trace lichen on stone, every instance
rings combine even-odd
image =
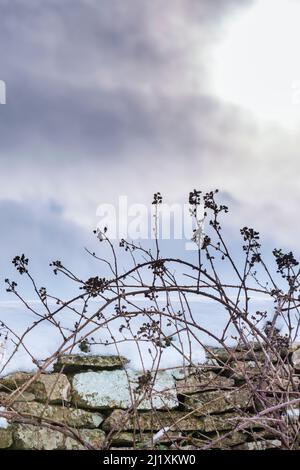
[[[138,409],[142,410],[157,409],[173,409],[178,407],[178,402],[174,379],[169,372],[158,372],[149,397],[146,392],[143,396],[144,391],[139,389],[140,384],[139,379],[140,374],[134,371],[114,370],[116,371],[87,372],[74,375],[72,383],[73,387],[73,403],[83,408],[100,409],[118,408],[125,409],[130,407],[136,399]],[[141,400],[144,395],[146,397]]]
[[[58,357],[57,361],[54,365],[54,370],[59,372],[62,370],[66,373],[72,373],[82,371],[92,370],[96,371],[101,370],[109,370],[120,369],[124,367],[129,361],[125,358],[120,356],[108,356],[90,355],[86,356],[78,354],[71,354],[67,355],[62,355]]]

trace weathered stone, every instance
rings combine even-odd
[[[16,398],[15,397],[14,402],[21,402],[25,401],[26,402],[30,402],[35,400],[35,395],[31,393],[27,392],[24,392]],[[6,404],[10,397],[10,393],[0,392],[0,404]]]
[[[150,443],[153,438],[153,434],[149,432],[144,433],[136,432],[137,433],[129,432],[116,432],[112,437],[111,444],[114,446],[141,446],[142,444],[146,444]],[[174,441],[181,437],[181,433],[169,431],[164,434],[159,440],[158,443],[169,443]]]
[[[64,374],[53,373],[51,374],[40,374],[36,379],[26,390],[26,392],[35,394],[35,400],[46,401],[50,403],[60,403],[63,401],[68,401],[70,397],[70,383]],[[15,390],[23,385],[33,377],[33,375],[25,372],[19,372],[3,377],[0,381],[0,387],[2,390],[7,392]]]
[[[238,350],[235,348],[227,348],[227,349],[212,347],[206,347],[206,356],[208,360],[212,360],[214,364],[216,363],[222,365],[229,363],[233,361],[253,361],[264,362],[266,358],[266,354],[262,351],[242,350]],[[274,353],[271,357],[272,362],[277,360]]]
[[[180,430],[196,430],[201,429],[201,424],[199,420],[191,416],[186,418],[186,413],[177,411],[172,413],[164,412],[155,412],[157,413],[148,412],[140,413],[133,417],[128,417],[127,411],[119,410],[114,410],[111,414],[105,421],[102,427],[107,431],[113,430],[132,431],[137,431],[141,432],[146,431],[158,431],[164,427],[168,427],[173,424],[178,420],[181,419],[180,424]]]
[[[13,447],[16,449],[25,450],[54,450],[58,449],[77,450],[85,449],[83,445],[75,439],[69,437],[58,431],[43,427],[29,425],[20,424],[16,425],[13,433],[14,443]],[[80,437],[89,444],[96,448],[100,448],[105,439],[105,435],[103,431],[94,429],[94,430],[83,429],[79,431]]]
[[[260,375],[260,367],[264,362],[260,357],[262,351],[253,343],[253,352],[245,351],[241,344],[233,348],[236,360],[232,360],[226,351],[217,348],[215,366],[207,364],[191,367],[162,370],[155,374],[136,372],[125,368],[126,359],[113,356],[113,361],[108,364],[112,357],[92,356],[74,356],[79,358],[75,365],[68,364],[69,356],[61,356],[62,362],[55,366],[59,371],[66,357],[66,369],[70,374],[73,387],[72,402],[76,407],[70,407],[70,383],[66,374],[42,374],[8,407],[9,398],[14,391],[32,378],[32,374],[21,372],[0,378],[0,403],[10,411],[15,410],[25,416],[43,417],[53,425],[58,424],[54,429],[47,428],[44,422],[36,420],[37,426],[3,422],[7,429],[0,429],[0,448],[33,449],[65,449],[74,450],[87,448],[81,442],[60,432],[63,428],[60,423],[70,427],[92,448],[101,449],[106,441],[105,431],[113,431],[110,438],[110,449],[153,448],[151,442],[155,433],[165,428],[170,428],[157,444],[159,448],[201,449],[214,440],[213,449],[235,449],[260,450],[281,447],[281,443],[272,432],[266,433],[262,420],[247,419],[253,417],[251,395],[242,384],[246,375],[255,386]],[[264,380],[258,384],[267,394],[268,406],[278,403],[288,390],[293,398],[299,389],[300,367],[300,347],[293,345],[289,348],[289,355],[285,363],[292,360],[296,370],[285,368],[273,358],[273,366],[265,368]],[[286,425],[297,422],[299,415],[299,407],[295,407],[283,417]],[[95,411],[100,409],[113,411],[103,422],[103,430],[98,428],[102,424],[104,417]],[[127,413],[134,403],[139,404],[131,414]],[[234,429],[242,422],[244,426],[242,432]],[[260,404],[255,403],[257,412]],[[95,358],[100,359],[98,363],[94,363]],[[251,361],[251,353],[256,360]],[[261,402],[262,410],[266,407]],[[278,379],[281,385],[278,389]]]
[[[235,413],[225,413],[222,415],[210,415],[202,417],[196,417],[192,415],[188,416],[186,412],[178,411],[173,411],[172,413],[157,411],[159,412],[144,412],[132,417],[128,417],[127,411],[118,410],[114,410],[111,414],[105,421],[102,427],[107,431],[114,429],[116,430],[129,431],[137,430],[141,432],[146,431],[158,431],[164,428],[172,426],[172,431],[192,431],[211,432],[231,429],[237,424],[237,420],[239,416]]]
[[[103,417],[98,413],[85,411],[85,410],[64,407],[60,406],[50,405],[45,406],[44,404],[35,402],[21,402],[19,403],[15,403],[13,407],[17,412],[31,415],[32,416],[43,417],[57,422],[61,422],[69,426],[79,428],[77,427],[86,428],[96,428],[103,422]]]
[[[239,421],[240,416],[235,413],[225,413],[222,415],[208,415],[201,418],[201,425],[202,423],[201,430],[207,433],[214,432],[225,431],[233,429]]]
[[[58,357],[57,361],[54,366],[54,371],[61,371],[63,367],[63,372],[67,373],[71,373],[90,370],[98,371],[101,370],[108,370],[121,369],[129,362],[126,358],[119,356],[87,356],[72,354],[68,355],[62,355]]]
[[[214,435],[208,435],[205,440],[202,434],[197,440],[195,437],[191,438],[189,442],[197,448],[202,449],[209,444],[211,446],[210,449],[216,449],[225,450],[233,447],[236,449],[255,450],[252,444],[257,444],[258,451],[262,445],[261,443],[265,441],[268,442],[272,442],[272,436],[264,431],[249,431],[245,430],[243,431],[233,431],[229,434],[228,431],[219,433],[219,432]],[[251,439],[255,442],[245,442],[250,440]]]
[[[52,430],[48,428],[22,424],[19,424],[15,426],[13,434],[13,439],[14,443],[13,448],[21,450],[49,450],[62,449],[64,445],[65,436],[58,431]]]
[[[180,367],[167,369],[168,372],[172,375],[174,379],[178,380],[182,380],[187,378],[187,377],[191,375],[196,374],[199,369],[198,367],[194,367],[188,366],[186,367]],[[215,370],[219,371],[220,369],[218,366],[217,370],[215,367],[208,365],[201,364],[199,367],[204,370],[211,370],[215,371]]]
[[[103,444],[105,440],[105,434],[102,430],[94,429],[83,429],[78,431],[81,438],[95,449],[100,449]],[[78,441],[71,438],[67,436],[64,443],[64,448],[67,450],[84,450],[85,446]]]
[[[28,391],[33,392],[37,400],[44,402],[55,403],[61,403],[65,401],[69,401],[70,397],[71,386],[69,381],[65,374],[53,373],[51,374],[41,374],[35,382],[29,387]]]
[[[234,447],[234,449],[241,450],[264,450],[276,448],[280,448],[281,447],[281,443],[279,440],[275,439],[273,440],[265,440],[250,442],[246,442],[243,444]]]
[[[254,351],[261,351],[263,346],[264,346],[261,342],[255,341],[249,341],[246,348],[245,344],[242,342],[238,343],[235,347],[234,349],[237,351],[243,351],[251,349]]]
[[[188,376],[186,379],[176,381],[176,385],[177,393],[183,395],[187,395],[202,391],[226,388],[230,388],[234,386],[234,381],[230,378],[224,377],[215,373],[211,371],[199,369],[199,373]]]
[[[0,378],[0,388],[1,390],[6,392],[10,392],[18,388],[28,381],[29,379],[33,377],[33,374],[28,373],[24,372],[16,372]]]
[[[110,371],[89,372],[77,374],[73,377],[73,396],[72,401],[78,407],[94,409],[107,409],[118,408],[127,409],[132,405],[135,393],[137,400],[144,392],[138,393],[140,373],[129,370],[117,370],[108,372]],[[169,371],[158,371],[155,379],[155,383],[151,392],[151,401],[149,396],[137,405],[139,410],[156,409],[173,409],[178,407],[177,397],[174,379]]]
[[[11,447],[12,443],[13,443],[12,430],[11,428],[7,428],[7,429],[0,428],[0,449],[6,449],[10,447]]]
[[[224,437],[222,437],[222,433],[219,433],[214,436],[209,436],[204,441],[203,437],[198,438],[200,439],[192,438],[190,440],[191,444],[198,448],[202,448],[206,445],[213,444],[211,448],[214,449],[225,449],[244,443],[248,438],[250,434],[243,432],[234,431],[228,435],[228,431],[224,433]]]
[[[300,391],[300,369],[299,372],[295,371],[292,371],[296,373],[294,373],[287,378],[281,379],[281,382],[283,386],[285,391],[287,391],[299,393]]]
[[[195,410],[194,415],[200,416],[212,413],[220,413],[234,409],[247,409],[251,404],[251,394],[246,390],[240,389],[236,389],[232,391],[228,391],[222,390],[205,392],[186,397],[184,401],[184,406],[189,410]]]
[[[300,349],[300,342],[298,341],[296,342],[294,342],[290,344],[289,349],[288,349],[290,353],[292,353]]]
[[[247,379],[252,379],[260,375],[261,373],[261,368],[257,366],[257,364],[253,361],[237,361],[232,365],[233,373],[231,370],[231,375],[230,377],[235,380],[240,381]]]
[[[278,390],[278,386],[280,382],[280,389],[285,392],[290,392],[290,393],[294,392],[298,393],[300,385],[300,378],[297,374],[293,374],[287,378],[287,374],[284,371],[277,367],[275,375],[273,371],[268,375],[266,376],[264,381],[261,383],[265,390],[269,393],[273,394],[275,390]],[[277,394],[280,394],[279,390]]]
[[[214,448],[225,449],[229,447],[232,447],[236,445],[244,443],[247,439],[248,438],[248,434],[241,432],[233,432],[228,436],[224,437],[221,441],[215,444]]]
[[[143,437],[141,437],[140,433],[133,434],[135,433],[131,432],[117,432],[112,436],[111,443],[114,446],[132,446],[136,444],[139,444],[144,441]]]
[[[184,445],[180,447],[180,450],[185,451],[190,451],[199,450],[198,447],[191,445]],[[177,448],[176,447],[172,447],[171,445],[171,449],[173,450]]]
[[[292,362],[294,367],[297,372],[299,371],[300,373],[300,349],[296,349],[292,354]]]

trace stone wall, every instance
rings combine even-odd
[[[208,362],[196,368],[161,370],[154,374],[131,371],[125,358],[114,356],[67,355],[59,357],[54,367],[54,373],[42,373],[31,383],[32,374],[17,372],[0,379],[0,406],[9,413],[8,427],[0,427],[0,449],[82,449],[86,443],[94,448],[145,448],[154,449],[175,448],[198,449],[215,440],[214,448],[263,449],[281,446],[281,442],[256,425],[245,426],[243,430],[233,431],[240,421],[253,413],[253,400],[244,382],[245,370],[255,379],[260,372],[251,352],[234,348],[235,361],[233,366],[231,351],[214,348],[207,348]],[[293,380],[299,388],[300,360],[300,344],[289,353],[289,360],[293,360],[294,374]],[[166,431],[156,443],[153,438],[162,428]],[[29,385],[20,395],[23,384]],[[255,351],[256,361],[261,351]],[[9,407],[9,401],[13,395],[14,401]]]

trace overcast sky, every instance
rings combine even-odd
[[[131,203],[151,202],[154,191],[162,191],[168,202],[185,201],[190,190],[196,188],[207,190],[218,188],[222,191],[221,197],[230,205],[232,214],[227,220],[234,230],[246,224],[254,226],[261,230],[270,246],[286,246],[299,251],[299,132],[289,130],[277,123],[258,121],[251,112],[223,100],[211,91],[213,53],[226,36],[226,26],[236,14],[247,14],[257,0],[108,0],[0,0],[0,79],[5,81],[7,88],[7,105],[0,105],[0,154],[1,278],[5,277],[9,259],[21,251],[26,251],[40,269],[51,259],[64,255],[76,265],[77,254],[86,244],[97,221],[96,212],[98,204],[115,202],[119,195],[127,194]]]

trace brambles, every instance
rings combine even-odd
[[[246,226],[241,229],[242,248],[239,252],[228,245],[223,235],[221,218],[228,213],[228,207],[216,201],[218,190],[205,193],[195,190],[189,194],[190,213],[197,228],[191,235],[197,246],[195,259],[173,256],[164,257],[157,237],[155,254],[147,247],[143,247],[130,240],[121,240],[116,246],[109,238],[109,228],[95,232],[96,238],[110,249],[111,256],[103,258],[94,252],[88,253],[99,262],[99,275],[83,280],[59,261],[51,263],[55,274],[67,277],[76,288],[76,294],[68,300],[49,294],[47,287],[38,287],[30,273],[28,260],[25,255],[15,257],[13,262],[20,275],[27,276],[41,304],[38,310],[22,300],[36,320],[20,335],[4,326],[9,332],[8,337],[13,346],[2,365],[3,372],[19,349],[23,348],[41,373],[45,371],[63,354],[73,353],[74,349],[87,354],[91,348],[105,348],[117,355],[134,346],[136,353],[134,359],[139,362],[140,373],[128,412],[130,420],[146,397],[150,404],[155,395],[155,378],[166,355],[171,364],[193,372],[192,387],[196,392],[181,402],[179,429],[185,412],[197,415],[200,411],[193,411],[192,403],[203,403],[205,397],[217,399],[231,409],[228,393],[212,390],[199,390],[196,377],[218,377],[218,384],[230,381],[242,386],[242,395],[236,394],[236,412],[239,419],[238,427],[223,430],[223,439],[236,443],[233,432],[253,432],[257,428],[269,433],[269,441],[279,441],[282,448],[298,448],[299,423],[286,419],[291,410],[299,409],[300,398],[298,369],[294,367],[292,356],[299,329],[300,285],[298,263],[292,252],[286,253],[279,249],[274,250],[274,267],[266,265],[258,232]],[[58,334],[56,349],[41,362],[26,346],[27,335],[46,323]],[[203,303],[193,301],[194,298],[214,302],[216,313],[222,311],[224,320],[223,328],[215,328],[214,312],[209,323],[203,321]],[[22,299],[17,282],[6,279],[8,291]],[[214,406],[205,404],[207,422],[214,417]],[[126,268],[119,260],[119,249],[128,257]],[[157,191],[152,203],[157,206],[162,203],[162,195]],[[257,308],[255,297],[264,298],[267,307]],[[207,371],[200,363],[204,357],[204,350],[209,358]],[[198,447],[213,448],[213,442],[200,442]],[[109,434],[105,439],[103,447],[110,447],[111,441]],[[18,393],[24,393],[29,385],[23,382]],[[212,344],[221,348],[222,352],[207,348]],[[17,396],[14,392],[9,402],[12,407]],[[245,397],[243,408],[239,408],[240,397]],[[247,414],[243,409],[247,397]],[[115,373],[124,380],[124,373]],[[108,274],[102,275],[104,265]],[[177,449],[182,445],[177,439]],[[71,318],[68,324],[65,317]]]

